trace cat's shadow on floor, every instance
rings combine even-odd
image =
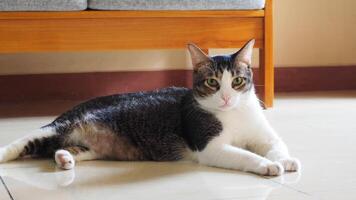
[[[104,189],[108,187],[123,188],[132,187],[154,187],[162,189],[167,188],[177,188],[196,187],[200,186],[205,187],[219,188],[222,190],[231,187],[237,188],[239,190],[252,189],[263,193],[268,193],[274,189],[280,187],[280,184],[274,184],[265,177],[261,177],[254,174],[203,166],[190,162],[132,162],[110,161],[89,161],[77,163],[77,166],[71,170],[62,170],[57,168],[52,160],[45,160],[27,159],[25,160],[20,160],[0,165],[0,176],[5,177],[5,181],[11,179],[15,180],[40,189],[49,190],[67,189],[72,190],[74,186],[75,190],[86,189]]]
[[[86,168],[94,173],[94,171],[102,171],[100,177],[92,176],[87,179],[79,181],[77,184],[81,185],[82,184],[88,187],[92,186],[95,187],[109,185],[135,184],[144,182],[149,181],[161,180],[171,178],[177,178],[183,181],[185,177],[181,175],[187,176],[187,174],[200,174],[202,178],[204,173],[209,173],[238,174],[242,176],[258,176],[251,174],[229,170],[207,167],[199,165],[195,163],[189,162],[125,162],[105,161],[102,162],[95,162],[95,167],[91,166],[91,162],[84,163],[80,163],[77,169],[82,168]],[[79,172],[84,174],[84,171]]]
[[[257,175],[236,171],[202,166],[196,163],[180,161],[181,162],[135,162],[113,161],[86,161],[77,163],[74,169],[70,170],[62,170],[55,166],[55,164],[52,160],[46,159],[33,159],[28,158],[24,159],[21,159],[0,165],[0,176],[7,177],[33,185],[41,186],[42,185],[39,181],[44,181],[43,185],[45,189],[49,185],[54,185],[47,182],[56,182],[58,186],[66,186],[72,184],[73,182],[77,185],[84,185],[88,187],[92,186],[97,187],[109,185],[115,185],[130,184],[167,178],[189,173],[201,174],[206,173],[215,173],[232,174],[244,176],[253,176],[258,177]],[[37,184],[32,184],[33,182]],[[42,176],[47,178],[40,177]]]

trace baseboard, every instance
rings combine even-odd
[[[0,76],[0,102],[32,100],[51,100],[56,99],[69,100],[86,99],[98,96],[108,95],[118,93],[153,90],[153,89],[171,86],[175,86],[186,87],[191,85],[191,72],[188,70],[167,70],[165,71],[116,72],[77,73],[55,74],[12,75]]]
[[[61,74],[12,75],[4,75],[0,76],[0,102],[39,100],[46,100],[63,99],[78,100],[91,98],[97,96],[136,91],[149,90],[171,86],[191,87],[191,70],[167,70],[165,71],[160,71],[122,72],[75,73]],[[343,66],[341,67],[279,67],[275,69],[275,88],[276,92],[312,91],[339,90],[356,90],[356,66]],[[255,81],[258,86],[258,73],[256,68],[255,73]]]
[[[319,91],[342,90],[356,90],[356,66],[331,66],[325,67],[326,66],[322,67],[280,67],[275,68],[275,90],[278,92],[291,92],[314,91]]]

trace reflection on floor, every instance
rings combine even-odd
[[[355,147],[356,135],[356,92],[316,93],[282,94],[277,96],[275,107],[266,111],[267,117],[282,136],[288,145],[292,154],[300,159],[303,166],[302,173],[291,173],[275,178],[260,177],[252,174],[201,166],[188,162],[177,162],[173,163],[93,161],[79,163],[74,170],[63,171],[56,168],[52,160],[20,160],[0,165],[0,200],[14,199],[18,200],[27,199],[120,199],[219,199],[354,199],[356,195],[356,175],[353,171],[356,167]],[[53,114],[66,109],[75,102],[51,102],[46,104],[38,103],[31,106],[24,104],[0,105],[6,112],[0,113],[0,146],[24,135],[27,130],[32,130],[53,120],[54,116],[48,117],[38,116],[45,113]]]

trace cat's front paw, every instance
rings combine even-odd
[[[282,165],[280,163],[276,162],[270,162],[272,163],[261,164],[261,165],[258,170],[260,175],[267,176],[278,176],[283,174],[284,173],[284,169]]]
[[[287,159],[282,159],[277,162],[281,163],[285,171],[290,172],[300,171],[301,165],[299,160],[295,158],[285,158]]]

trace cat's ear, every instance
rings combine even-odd
[[[198,69],[201,65],[202,63],[206,63],[211,61],[210,57],[206,54],[198,47],[195,44],[189,43],[187,46],[188,49],[190,54],[193,66],[194,69]]]
[[[240,62],[242,62],[248,65],[249,67],[252,63],[252,59],[253,49],[255,41],[253,38],[252,40],[248,41],[239,51],[235,53],[235,63]]]

